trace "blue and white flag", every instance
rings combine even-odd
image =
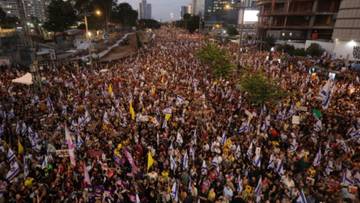
[[[269,160],[269,163],[267,169],[275,169],[275,157],[272,153]]]
[[[179,198],[178,200],[178,189],[176,181],[173,183],[172,189],[171,196],[173,200],[173,201],[178,202]]]
[[[193,162],[195,159],[195,151],[193,147],[191,146],[189,150],[190,156]]]
[[[250,128],[249,123],[244,121],[240,127],[238,131],[239,134],[244,133],[245,133],[249,132]]]
[[[180,145],[184,144],[183,143],[183,139],[179,131],[178,133],[177,131],[176,142]]]
[[[76,144],[76,148],[79,149],[80,149],[82,145],[84,142],[80,135],[77,135]]]
[[[110,124],[109,118],[107,113],[106,110],[103,116],[103,123],[106,124]]]
[[[260,176],[258,183],[255,189],[256,201],[257,203],[260,202],[261,202],[262,188],[262,177]]]
[[[10,182],[10,184],[19,173],[20,172],[20,168],[17,162],[16,161],[12,161],[10,164],[10,169],[7,174],[6,176],[6,180]]]
[[[241,158],[242,154],[241,150],[241,146],[239,145],[237,145],[235,152],[235,156],[237,159]]]
[[[314,126],[314,131],[319,132],[322,130],[322,121],[321,120],[317,120],[317,121]]]
[[[24,175],[26,178],[29,174],[29,170],[27,162],[27,156],[25,156],[23,157],[24,171]]]
[[[283,167],[284,164],[282,160],[280,159],[277,160],[276,172],[281,176],[285,174],[285,171]]]
[[[255,156],[253,160],[253,165],[259,168],[261,167],[261,148],[257,147],[256,149]]]
[[[226,132],[224,131],[221,138],[221,145],[224,145],[227,139],[226,134]]]
[[[307,203],[307,199],[302,189],[301,190],[299,194],[299,197],[297,198],[296,203]]]
[[[315,167],[320,165],[321,164],[321,160],[322,154],[321,153],[321,149],[320,147],[317,153],[313,162],[313,166]]]
[[[174,173],[177,167],[176,160],[172,157],[174,156],[170,155],[170,168]]]
[[[187,151],[186,151],[183,157],[183,169],[186,170],[189,168],[189,159]]]
[[[330,160],[329,159],[328,164],[325,170],[325,171],[327,175],[331,175],[329,174],[334,171],[334,168],[332,160]]]
[[[347,168],[345,172],[343,172],[342,183],[342,185],[346,186],[353,185],[354,183],[353,177],[352,176],[352,172],[348,169]]]
[[[201,173],[202,175],[206,175],[208,170],[205,160],[203,160],[201,168]]]
[[[52,101],[50,97],[47,97],[46,99],[47,107],[50,112],[53,112],[54,110],[54,106]]]
[[[360,129],[355,129],[353,126],[352,129],[351,127],[347,133],[348,136],[354,139],[359,138],[360,138]]]
[[[249,160],[252,160],[253,152],[253,143],[252,141],[247,151],[247,155]]]
[[[290,145],[289,151],[291,152],[295,152],[297,150],[298,146],[298,144],[295,138],[293,138],[293,140]]]
[[[42,163],[41,168],[43,169],[47,168],[48,164],[48,156],[46,155],[45,154],[44,159]]]
[[[4,123],[0,125],[0,139],[1,139],[4,133],[5,125]]]
[[[238,178],[237,184],[238,188],[237,186],[237,192],[240,193],[243,191],[243,181],[240,175]]]
[[[354,184],[358,186],[360,186],[360,173],[358,170],[354,176]]]
[[[326,84],[323,87],[320,92],[320,96],[322,99],[322,107],[323,109],[327,109],[330,103],[331,95],[333,91],[335,86],[333,81],[332,80],[328,80]]]
[[[7,158],[8,162],[12,162],[15,158],[16,157],[15,154],[11,149],[11,148],[8,149]]]

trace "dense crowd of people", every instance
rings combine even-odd
[[[226,79],[219,79],[212,76],[209,67],[202,65],[194,54],[205,42],[204,37],[196,34],[189,35],[179,30],[164,28],[158,31],[155,42],[142,50],[135,56],[116,62],[104,64],[96,64],[91,67],[70,63],[54,66],[43,66],[39,72],[42,82],[28,87],[10,82],[25,73],[15,69],[1,69],[0,80],[0,202],[212,202],[359,202],[360,170],[360,83],[358,75],[328,58],[319,59],[295,58],[280,52],[269,53],[249,50],[241,55],[239,67],[263,71],[289,93],[287,98],[274,105],[253,106],[247,99],[247,94],[239,89],[235,74]],[[310,70],[316,65],[339,70],[335,80]],[[221,45],[233,53],[237,53],[235,45]]]

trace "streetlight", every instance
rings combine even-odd
[[[232,7],[230,4],[226,4],[224,8],[225,10],[229,10],[233,8]]]
[[[244,0],[239,0],[239,5],[241,17],[240,20],[241,21],[240,24],[240,29],[239,36],[240,34],[239,41],[239,48],[237,54],[237,59],[238,67],[240,63],[239,59],[240,61],[240,53],[242,50],[243,38],[242,40],[243,36],[243,31],[244,19],[245,7]]]
[[[87,18],[87,14],[85,12],[84,17],[85,29],[85,33],[86,39],[90,39],[91,35],[91,33],[89,36],[88,32],[89,34],[88,22]],[[101,10],[96,10],[94,11],[95,15],[99,16],[103,15],[102,14]]]
[[[101,16],[102,14],[101,10],[96,10],[95,13],[97,16]]]

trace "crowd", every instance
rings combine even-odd
[[[250,50],[240,56],[240,66],[265,71],[268,77],[276,79],[289,96],[276,105],[252,106],[246,98],[246,93],[239,90],[236,78],[218,79],[213,77],[209,68],[201,64],[194,54],[204,43],[203,35],[188,35],[179,30],[164,28],[158,31],[155,42],[142,50],[135,56],[112,63],[94,65],[90,67],[70,62],[54,66],[43,66],[39,72],[42,85],[24,86],[10,82],[25,73],[14,69],[1,69],[0,80],[0,202],[187,202],[359,202],[360,170],[360,82],[357,74],[341,66],[339,73],[350,76],[332,80],[320,74],[309,73],[309,69],[318,64],[336,69],[330,59],[318,61],[305,58],[295,58],[279,52],[274,52],[269,59],[269,53]],[[236,46],[222,45],[234,53]]]

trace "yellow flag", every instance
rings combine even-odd
[[[165,120],[168,121],[170,120],[171,116],[171,114],[165,114]]]
[[[148,153],[148,157],[147,170],[149,170],[153,164],[154,162],[154,160],[152,156],[150,150]]]
[[[130,101],[130,106],[129,111],[130,109],[131,119],[134,120],[135,120],[135,113],[134,109],[132,105],[132,101]]]
[[[113,90],[112,85],[111,83],[108,87],[108,92],[111,96],[113,94]]]
[[[153,97],[156,93],[156,87],[153,85],[151,89],[151,94]]]
[[[23,154],[24,150],[24,149],[21,143],[20,144],[20,140],[18,140],[18,153],[19,155]]]

